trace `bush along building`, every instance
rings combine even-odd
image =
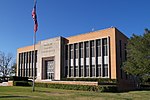
[[[114,27],[113,27],[105,29],[77,35],[65,38],[66,37],[58,37],[52,38],[45,40],[39,41],[36,45],[36,55],[35,59],[36,63],[35,73],[36,77],[36,82],[55,82],[56,80],[60,82],[63,80],[85,81],[90,80],[88,81],[98,80],[115,80],[116,83],[119,90],[123,90],[134,89],[136,85],[136,82],[133,76],[128,75],[122,70],[121,65],[122,67],[122,62],[126,60],[127,58],[127,54],[126,50],[127,42],[128,38],[121,32],[116,28]],[[33,64],[33,54],[34,56],[33,46],[26,46],[28,47],[23,47],[18,49],[17,52],[17,76],[23,77],[27,77],[32,78],[33,76],[34,71]],[[109,81],[105,82],[104,83],[109,83]],[[102,82],[99,83],[103,83],[103,81]]]

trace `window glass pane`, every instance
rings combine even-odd
[[[107,38],[104,38],[103,41],[103,52],[104,56],[108,56],[107,43]]]
[[[95,48],[94,41],[91,41],[91,56],[94,57],[95,57]]]
[[[85,77],[89,77],[89,67],[90,66],[86,65],[85,72]]]
[[[70,56],[72,60],[73,58],[73,45],[71,43],[70,48]]]
[[[75,44],[75,58],[78,58],[78,44]]]
[[[80,58],[83,58],[83,43],[80,43]]]
[[[119,40],[119,44],[120,50],[120,58],[122,58],[122,42],[123,41]]]
[[[68,44],[67,46],[66,44],[65,49],[66,56],[65,57],[67,61],[68,59]]]
[[[86,48],[85,53],[86,51],[85,56],[88,57],[89,57],[89,42],[85,42],[85,46]]]
[[[96,41],[97,45],[97,53],[98,57],[101,56],[101,40],[100,39]]]
[[[78,77],[78,66],[75,66],[75,77]]]
[[[108,77],[108,64],[104,64],[103,76],[106,77]]]
[[[100,63],[97,67],[97,76],[100,77],[101,77],[101,67]]]
[[[92,65],[92,77],[95,77],[95,65]]]
[[[81,68],[80,72],[81,70],[80,74],[81,72],[81,77],[83,77],[83,66],[79,67]]]
[[[73,66],[70,66],[70,76],[73,77],[73,72],[74,74],[73,70]]]

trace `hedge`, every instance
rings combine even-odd
[[[105,92],[117,92],[117,87],[115,86],[95,86],[81,85],[77,85],[63,84],[57,84],[43,83],[35,83],[35,87],[39,87],[50,88],[62,89],[73,90],[77,90],[90,91]]]
[[[60,80],[65,81],[95,81],[99,83],[100,84],[104,84],[102,83],[108,84],[106,83],[110,84],[111,83],[116,84],[117,82],[117,80],[116,79],[102,78],[64,78]]]
[[[30,85],[32,84],[27,81],[14,81],[13,84],[13,86],[32,86]]]
[[[12,78],[11,76],[9,80],[14,81],[28,81],[28,77],[24,77],[12,76]]]
[[[100,86],[99,84],[99,86],[95,86],[81,85],[77,85],[63,84],[57,84],[43,83],[35,83],[35,87],[40,87],[49,88],[62,89],[73,90],[77,90],[90,91],[105,92],[117,92],[117,87],[113,85],[104,85]],[[32,86],[32,82],[22,81],[14,81],[14,86]]]

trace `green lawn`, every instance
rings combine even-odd
[[[0,87],[0,100],[150,100],[150,91],[135,91],[120,93],[103,93],[93,92],[83,91],[65,90],[60,89],[42,88],[36,87],[36,91],[34,92],[32,92],[32,87],[17,87],[13,86],[15,87]]]

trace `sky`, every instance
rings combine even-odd
[[[66,37],[89,32],[94,28],[94,30],[99,30],[111,27],[112,26],[116,27],[127,36],[131,37],[133,33],[139,35],[143,34],[145,28],[150,28],[150,10],[149,8],[150,0],[37,0],[37,18],[39,26],[37,33],[37,42],[43,40],[50,38],[61,36]],[[0,0],[0,51],[7,53],[12,53],[15,59],[17,51],[17,47],[18,48],[31,45],[33,44],[33,37],[34,33],[33,29],[34,23],[31,14],[33,6],[33,0]]]

